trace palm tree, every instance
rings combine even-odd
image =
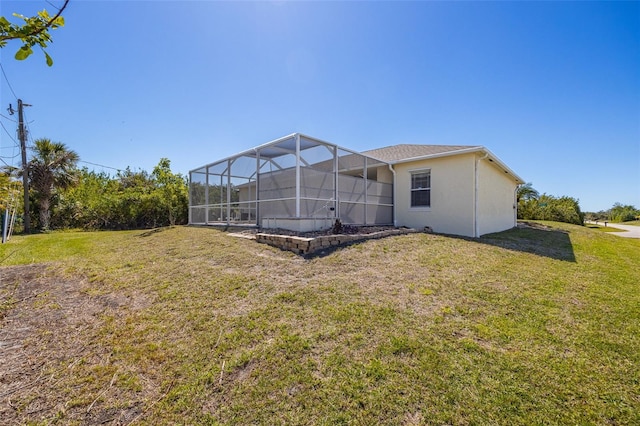
[[[522,185],[518,186],[517,193],[517,202],[523,201],[536,200],[539,198],[539,192],[532,187],[532,183],[527,183]]]
[[[46,230],[50,227],[50,213],[51,201],[56,190],[67,188],[76,181],[76,164],[79,158],[77,153],[67,148],[65,144],[43,138],[35,141],[33,149],[34,155],[27,165],[30,186],[33,190],[39,209],[39,224],[41,229]]]

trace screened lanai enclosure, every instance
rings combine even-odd
[[[280,228],[298,231],[306,231],[330,228],[337,218],[344,224],[363,225],[388,225],[393,223],[393,175],[388,163],[311,137],[296,133],[190,171],[190,197],[189,224],[214,225],[253,225],[264,228]]]

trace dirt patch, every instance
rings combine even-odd
[[[60,391],[61,383],[81,367],[94,366],[108,363],[111,350],[97,344],[91,338],[103,324],[103,315],[117,311],[126,306],[140,305],[124,295],[92,295],[88,293],[88,282],[83,279],[59,277],[44,264],[0,268],[0,424],[19,424],[42,421],[56,417],[83,424],[92,424],[111,421],[117,424],[130,421],[139,414],[140,408],[134,405],[126,407],[116,413],[102,409],[100,397],[89,409],[78,402],[92,397]]]

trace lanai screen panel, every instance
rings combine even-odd
[[[229,191],[229,209],[230,221],[244,223],[255,223],[257,219],[257,205],[256,190],[257,168],[256,157],[251,155],[242,155],[229,160],[229,173],[228,177]]]
[[[343,223],[358,224],[362,224],[366,223],[365,216],[365,205],[366,198],[364,173],[365,167],[365,156],[340,149],[338,151],[338,199],[339,217]]]
[[[216,162],[190,172],[190,223],[194,224],[237,223],[256,223],[256,172],[257,164],[255,158],[249,155],[241,155]]]
[[[387,163],[299,134],[294,134],[226,159],[213,163],[190,172],[190,224],[236,223],[261,224],[264,218],[340,218],[344,224],[392,224],[392,180]]]
[[[257,154],[260,161],[260,168],[258,172],[258,198],[260,202],[258,217],[259,223],[262,218],[283,218],[296,217],[296,168],[297,160],[295,135],[274,144],[259,149]]]
[[[295,135],[280,142],[262,149],[258,149],[258,154],[261,160],[261,165],[258,178],[259,182],[258,196],[260,201],[259,212],[259,218],[288,218],[335,217],[335,175],[334,166],[335,146],[306,137],[300,135],[298,143]]]
[[[206,183],[206,168],[204,167],[190,172],[189,197],[190,201],[189,218],[189,223],[203,224],[206,220],[206,190],[207,192]]]
[[[376,159],[342,149],[338,149],[338,183],[339,217],[343,223],[364,224],[391,224],[393,220],[393,177],[388,164]]]
[[[304,138],[301,138],[301,145],[308,147],[300,152],[300,211],[301,217],[330,218],[336,217],[336,201],[335,182],[336,178],[335,169],[335,161],[336,147],[333,145],[318,143],[314,145],[308,144],[304,144]]]
[[[228,160],[226,160],[212,165],[207,168],[207,212],[206,223],[217,222],[222,222],[226,221],[228,216],[227,211],[227,196],[229,192],[227,174],[228,176]]]
[[[367,224],[389,224],[393,223],[393,175],[387,163],[382,162],[368,157],[366,160],[367,168],[366,177],[366,200],[365,215]]]

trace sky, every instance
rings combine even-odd
[[[116,169],[152,170],[162,157],[169,158],[173,171],[187,176],[188,171],[297,131],[357,151],[404,143],[485,146],[540,193],[578,198],[583,211],[607,210],[617,202],[640,207],[640,2],[311,2],[117,1],[72,0],[64,12],[65,27],[52,32],[54,42],[47,50],[55,64],[48,68],[43,53],[37,50],[25,62],[13,59],[19,45],[15,40],[0,50],[0,123],[0,155],[6,163],[20,165],[15,132],[17,115],[10,116],[6,108],[20,99],[31,106],[25,108],[30,143],[41,137],[62,142],[81,156],[81,166],[114,174]],[[13,12],[29,15],[63,1],[0,1],[0,15],[15,22]]]

